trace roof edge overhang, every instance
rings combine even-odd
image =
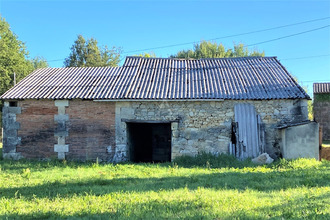
[[[294,100],[301,99],[312,100],[309,96],[307,97],[286,98],[281,98],[261,99],[218,99],[204,98],[206,99],[201,98],[197,99],[93,99],[73,98],[58,98],[54,99],[40,98],[0,98],[0,100],[5,101],[18,100],[16,101],[33,100],[81,100],[86,101],[105,102],[118,102],[143,101],[158,102],[163,101],[167,101],[171,102],[176,101],[178,102],[183,101],[187,102],[188,101],[216,101],[220,102],[227,101],[261,101],[282,100]]]

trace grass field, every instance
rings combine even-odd
[[[237,162],[231,157],[223,155],[217,158],[209,155],[202,155],[197,158],[181,158],[174,163],[158,164],[108,164],[61,162],[54,161],[48,162],[10,161],[0,160],[0,219],[45,219],[49,218],[90,219],[232,219],[330,219],[330,162],[302,159],[290,161],[282,160],[267,166],[256,166],[246,162]]]

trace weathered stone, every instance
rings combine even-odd
[[[58,115],[64,115],[65,113],[65,108],[67,107],[63,106],[58,106]]]
[[[54,115],[54,121],[59,123],[63,123],[64,122],[69,121],[69,115],[65,114],[60,114],[62,115]]]
[[[69,106],[69,100],[55,100],[55,106],[58,106],[56,107],[61,106]]]
[[[55,144],[54,147],[54,151],[57,152],[69,152],[69,145],[65,145]]]
[[[271,158],[267,153],[264,153],[262,154],[257,157],[252,159],[252,162],[258,164],[269,164],[273,162],[275,160]]]
[[[121,112],[120,114],[123,118],[127,117],[131,118],[130,117],[134,115],[134,109],[125,107],[123,107],[122,109],[121,107]]]
[[[11,113],[16,115],[17,114],[21,114],[21,107],[8,107],[8,113]]]
[[[67,137],[69,134],[69,132],[67,131],[57,131],[57,129],[54,133],[54,136],[57,136],[55,137],[59,136],[63,136]]]
[[[65,152],[58,152],[58,159],[60,160],[64,160],[65,158]]]
[[[16,152],[12,152],[14,153],[3,153],[3,158],[6,159],[18,160],[23,158],[24,157],[20,154],[22,153]]]
[[[61,145],[65,145],[65,136],[58,136],[58,144]]]
[[[171,126],[172,131],[178,130],[179,124],[178,122],[173,122],[172,121]]]

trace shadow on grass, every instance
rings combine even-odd
[[[202,174],[187,176],[174,176],[158,178],[115,178],[111,179],[106,176],[87,180],[67,181],[54,181],[34,186],[30,186],[2,188],[0,191],[0,198],[16,198],[23,197],[29,199],[36,197],[43,198],[68,197],[75,195],[85,195],[87,193],[94,195],[102,195],[117,192],[143,192],[165,190],[174,190],[183,188],[187,188],[190,190],[194,190],[200,187],[216,189],[216,190],[227,189],[244,190],[249,189],[266,192],[301,187],[317,187],[330,186],[330,178],[327,173],[316,173],[314,169],[300,169],[302,170],[277,171],[265,173],[259,172],[248,173],[234,172],[230,172],[206,174]]]
[[[270,218],[293,219],[330,219],[330,214],[322,212],[325,210],[328,210],[328,204],[330,197],[330,191],[322,195],[316,196],[307,194],[304,196],[285,201],[278,205],[263,206],[254,211],[258,211],[264,213],[273,213],[268,216]]]

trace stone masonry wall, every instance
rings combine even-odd
[[[315,121],[319,123],[322,128],[322,139],[325,140],[330,140],[330,101],[320,101],[314,100],[313,108],[314,116]],[[314,94],[314,98],[316,95],[318,94]],[[330,93],[329,96],[330,98]]]
[[[130,158],[127,143],[127,132],[125,119],[160,121],[171,121],[172,137],[172,159],[182,155],[195,155],[202,152],[209,152],[214,154],[227,153],[229,144],[231,140],[231,123],[234,119],[234,104],[239,103],[251,103],[266,125],[266,151],[273,156],[279,155],[281,142],[280,134],[275,126],[285,123],[307,120],[307,100],[236,101],[160,101],[131,101],[107,102],[72,100],[64,103],[45,100],[25,100],[18,102],[18,108],[10,107],[3,112],[9,113],[2,118],[13,123],[9,126],[12,130],[5,131],[8,140],[13,137],[16,141],[9,145],[4,143],[4,153],[12,153],[19,157],[32,158],[54,158],[76,160],[98,160],[113,162],[124,161]]]
[[[179,120],[179,123],[172,122],[172,159],[182,155],[195,155],[202,152],[209,152],[214,154],[227,153],[231,137],[231,124],[234,119],[234,105],[237,103],[249,103],[253,105],[265,124],[266,134],[266,151],[274,157],[279,156],[281,140],[277,125],[290,122],[295,122],[307,120],[308,116],[306,100],[286,100],[254,101],[237,101],[186,101],[156,102],[152,101],[136,102],[117,102],[116,107],[116,150],[120,156],[118,156],[118,160],[124,160],[129,158],[129,154],[127,144],[127,138],[126,123],[122,121],[127,119],[144,120],[167,121]]]

